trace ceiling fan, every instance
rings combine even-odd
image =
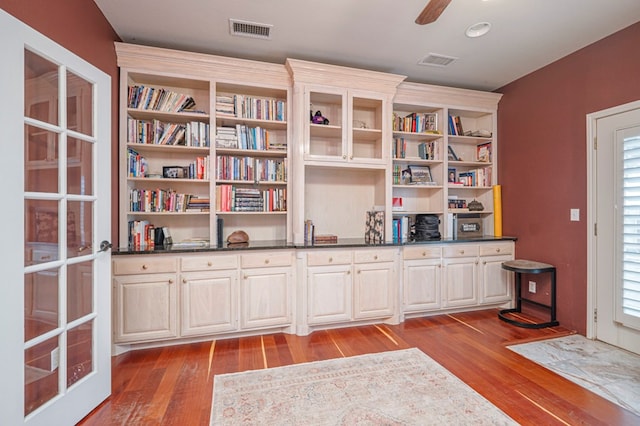
[[[415,22],[416,24],[423,25],[431,23],[437,20],[444,10],[449,4],[451,0],[430,0],[425,7],[416,19]]]

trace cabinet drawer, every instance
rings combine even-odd
[[[181,262],[181,267],[182,271],[194,271],[217,270],[236,269],[238,266],[238,260],[236,255],[217,255],[215,256],[196,256],[182,257]]]
[[[477,245],[470,245],[452,244],[454,245],[447,246],[443,248],[443,258],[469,257],[476,257],[479,253],[479,249]]]
[[[388,250],[372,250],[354,251],[354,263],[362,263],[383,262],[394,261],[396,251],[392,249]]]
[[[263,252],[261,253],[254,253],[241,255],[241,262],[242,268],[274,267],[277,266],[288,266],[292,264],[292,256],[291,252]]]
[[[424,246],[404,247],[403,250],[403,257],[405,260],[420,259],[426,259],[441,258],[442,247],[437,247],[422,245]]]
[[[307,262],[308,266],[330,265],[341,264],[350,264],[352,260],[352,256],[351,251],[326,251],[321,251],[313,252],[307,254]]]
[[[148,257],[143,257],[133,256],[133,257],[113,259],[113,275],[128,275],[144,273],[156,273],[177,272],[177,258],[173,257],[158,256]]]
[[[513,254],[513,244],[509,243],[503,243],[501,244],[484,244],[480,245],[480,256],[505,255],[509,255]]]

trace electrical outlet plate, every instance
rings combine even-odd
[[[536,282],[532,281],[529,281],[529,292],[532,293],[536,293]]]
[[[573,221],[579,221],[580,219],[580,209],[570,209],[570,220]]]

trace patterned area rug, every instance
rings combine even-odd
[[[358,356],[215,376],[211,425],[445,425],[511,425],[516,423],[491,403],[418,349],[417,348]]]
[[[583,336],[577,334],[564,337],[510,346],[509,349],[549,369],[571,381],[640,416],[640,356],[615,347],[603,342],[590,340]]]

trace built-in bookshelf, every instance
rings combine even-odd
[[[288,240],[290,231],[288,215],[289,175],[288,123],[290,102],[288,88],[217,83],[216,87],[215,108],[216,135],[215,140],[215,209],[217,218],[222,222],[225,236],[236,230],[242,230],[259,239]]]
[[[207,55],[201,56],[177,51],[116,43],[121,76],[120,89],[120,147],[119,238],[121,247],[133,241],[143,241],[143,248],[150,248],[150,233],[160,229],[170,234],[174,243],[194,244],[205,243],[216,244],[236,230],[245,230],[252,240],[291,240],[291,220],[287,199],[290,193],[289,173],[290,169],[289,151],[290,81],[285,66]],[[131,235],[131,230],[143,235]]]
[[[491,234],[493,230],[493,185],[497,183],[495,164],[496,146],[494,138],[496,117],[495,110],[448,109],[447,161],[448,185],[448,207],[448,220],[455,220],[458,216],[466,217],[470,214],[479,216],[482,220],[484,234]],[[474,201],[482,205],[483,210],[469,210],[469,204]],[[454,227],[449,225],[450,233]]]
[[[210,128],[210,85],[208,80],[177,77],[139,72],[123,72],[121,79],[121,166],[122,184],[120,190],[120,240],[136,247],[149,249],[161,241],[158,234],[160,229],[171,230],[172,237],[178,241],[195,239],[209,241],[212,236],[209,217],[211,197],[210,174],[211,143]]]
[[[454,238],[453,223],[459,214],[462,218],[469,214],[479,215],[482,219],[484,235],[490,235],[493,231],[493,207],[492,188],[497,182],[496,161],[496,111],[500,95],[461,89],[456,89],[413,83],[401,83],[394,99],[392,155],[392,176],[393,194],[392,209],[394,220],[406,221],[410,227],[417,214],[436,215],[440,221],[439,231],[443,237]],[[433,181],[428,185],[411,183],[411,166],[429,168]],[[474,201],[481,202],[483,210],[469,210],[469,204]]]
[[[445,144],[444,140],[443,119],[444,109],[435,106],[416,104],[403,104],[396,101],[393,107],[392,121],[393,125],[392,160],[393,175],[392,206],[394,237],[401,241],[410,239],[411,227],[415,222],[416,215],[435,215],[441,219],[444,213],[443,196],[446,179],[444,171],[444,154]]]

